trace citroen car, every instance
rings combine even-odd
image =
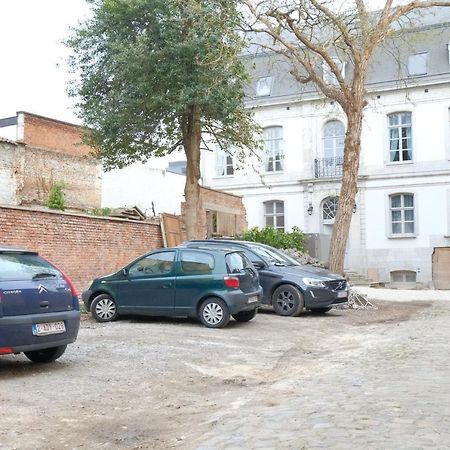
[[[55,266],[35,252],[11,247],[4,245],[0,245],[0,355],[24,353],[27,358],[34,362],[39,362],[43,363],[55,361],[64,353],[68,344],[72,343],[76,340],[80,323],[80,315],[78,298],[74,286],[68,277]]]

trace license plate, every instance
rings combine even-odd
[[[348,292],[345,290],[343,291],[338,291],[337,294],[337,298],[346,298],[348,296]]]
[[[248,303],[253,303],[258,302],[258,296],[252,296],[248,298]]]
[[[64,321],[60,321],[56,322],[42,323],[33,324],[33,335],[39,336],[64,333],[66,330]]]

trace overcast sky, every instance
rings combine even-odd
[[[1,51],[0,76],[0,118],[14,116],[17,111],[25,111],[69,122],[79,123],[72,109],[73,101],[68,97],[66,92],[69,76],[66,62],[69,52],[61,41],[67,37],[70,29],[88,16],[89,10],[85,0],[0,0],[0,47]],[[0,135],[12,138],[7,131],[3,134],[0,128]],[[382,0],[371,0],[371,3],[379,5]]]
[[[0,118],[14,116],[17,111],[25,111],[71,122],[79,122],[71,109],[71,102],[66,93],[66,83],[69,77],[66,62],[68,51],[61,41],[68,36],[69,29],[87,16],[89,10],[84,0],[0,0],[0,46],[1,50],[0,77]]]

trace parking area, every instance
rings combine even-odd
[[[324,316],[305,313],[298,318],[277,316],[270,312],[262,312],[250,323],[231,322],[226,329],[208,329],[193,320],[128,317],[113,323],[100,324],[84,316],[78,340],[56,363],[48,365],[31,364],[23,355],[0,357],[0,449],[122,448],[126,449],[155,448],[209,449],[236,448],[448,448],[450,444],[450,371],[448,345],[450,338],[450,303],[443,301],[390,302],[378,301],[378,310],[335,310]]]

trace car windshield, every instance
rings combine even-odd
[[[258,245],[249,244],[250,248],[268,263],[279,266],[297,266],[301,264],[280,250],[271,247]]]

